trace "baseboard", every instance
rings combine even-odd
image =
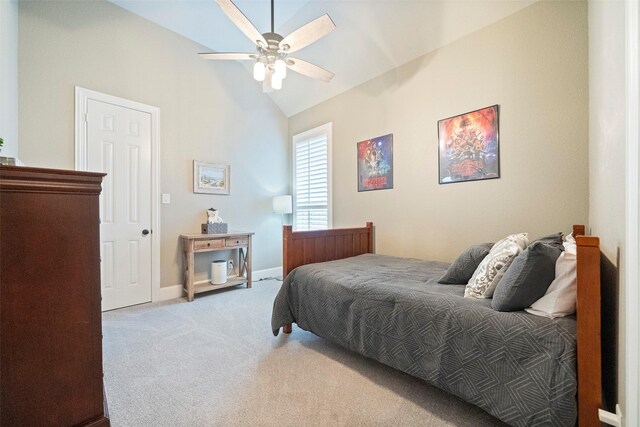
[[[160,289],[160,296],[159,300],[162,301],[171,299],[180,298],[183,294],[183,289],[182,285],[172,285],[174,286],[162,287]]]
[[[183,289],[182,285],[172,285],[174,286],[161,287],[159,295],[160,295],[159,301],[162,301],[172,299],[179,298],[183,296]],[[282,277],[282,266],[266,269],[253,271],[252,277],[252,281],[256,282],[260,280],[269,278]]]

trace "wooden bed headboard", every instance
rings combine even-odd
[[[367,222],[365,227],[359,228],[330,229],[324,230],[293,232],[291,225],[283,226],[283,279],[296,267],[307,264],[335,260],[374,252],[373,239],[373,222]]]
[[[585,235],[585,225],[574,225],[573,234],[576,240],[577,250],[577,292],[576,313],[577,347],[578,403],[578,423],[580,427],[601,426],[598,415],[598,409],[602,407],[602,381],[601,324],[601,279],[599,238]]]

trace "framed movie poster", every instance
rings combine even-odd
[[[386,189],[393,189],[393,134],[386,135],[363,141],[357,143],[358,192],[366,191]]]
[[[439,183],[441,184],[500,178],[499,159],[499,106],[495,105],[438,121],[439,173]]]

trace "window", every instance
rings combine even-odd
[[[328,123],[293,137],[294,169],[294,229],[299,230],[309,230],[326,229],[330,227],[332,222],[331,207],[331,144],[332,124]]]

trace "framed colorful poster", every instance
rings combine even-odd
[[[366,191],[386,189],[393,189],[393,134],[386,135],[363,141],[357,143],[358,192]]]
[[[499,106],[495,105],[438,121],[439,175],[439,183],[441,184],[500,178],[499,159]]]

